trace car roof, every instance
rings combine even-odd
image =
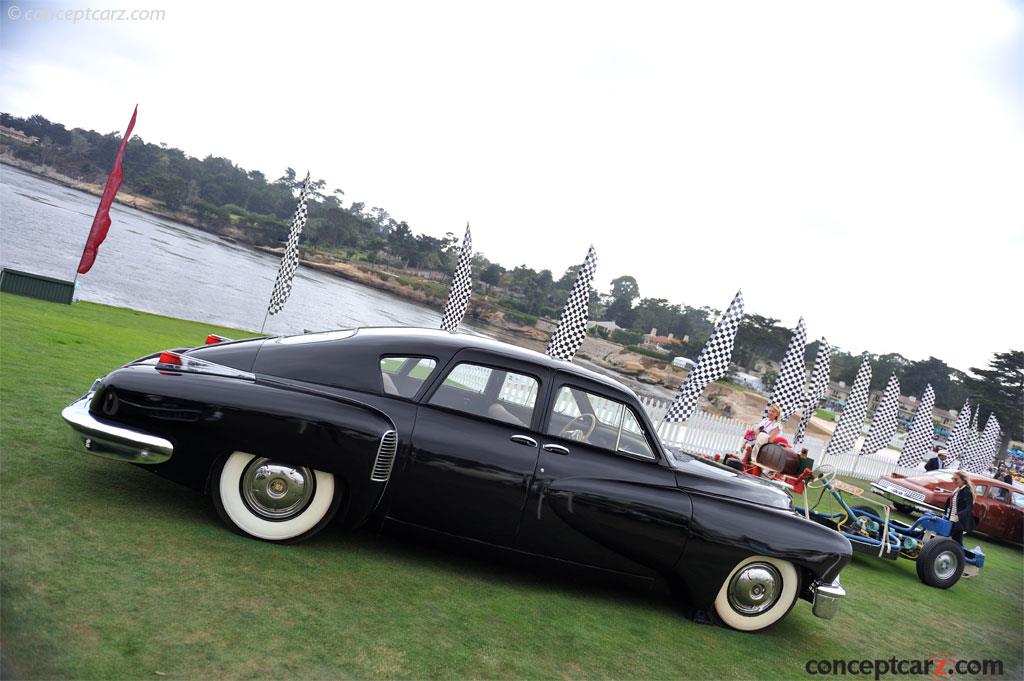
[[[422,354],[439,354],[452,355],[465,349],[486,351],[526,363],[576,375],[580,377],[624,392],[636,398],[634,391],[612,378],[564,360],[560,360],[539,352],[477,334],[461,332],[452,333],[438,329],[410,327],[361,327],[343,335],[345,345],[373,345],[382,355],[394,351],[408,352],[411,343]],[[339,331],[329,331],[322,334],[328,340],[338,339]],[[315,337],[321,334],[306,334],[298,337],[307,342],[315,342]]]

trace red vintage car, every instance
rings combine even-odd
[[[980,475],[968,474],[975,492],[974,515],[976,523],[975,531],[1024,545],[1024,488]],[[897,509],[905,512],[918,511],[942,514],[947,500],[955,487],[952,471],[941,470],[906,478],[898,473],[881,478],[871,486],[874,492],[892,501]]]

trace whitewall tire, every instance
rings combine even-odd
[[[714,602],[715,612],[723,623],[732,628],[742,631],[750,632],[762,630],[776,623],[786,615],[795,603],[799,592],[799,576],[794,566],[789,561],[763,556],[753,556],[743,560],[733,569],[725,580]]]
[[[312,536],[330,521],[339,505],[341,494],[331,473],[293,465],[274,459],[257,457],[249,453],[235,452],[224,460],[213,486],[213,497],[218,513],[228,526],[241,534],[273,542],[295,541]]]

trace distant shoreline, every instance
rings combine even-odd
[[[436,310],[439,318],[447,297],[447,283],[429,280],[407,271],[373,267],[341,260],[311,249],[305,249],[300,264],[316,271],[394,296],[402,300]],[[555,325],[555,321],[541,319],[532,327],[515,323],[505,318],[502,310],[480,296],[471,298],[470,308],[463,325],[470,329],[516,345],[544,352],[551,332]],[[629,373],[617,370],[617,365],[604,361],[608,352],[622,350],[622,346],[588,337],[576,360],[625,384],[637,392],[658,399],[671,400],[674,390],[685,374],[680,374],[667,385],[658,386],[652,381],[637,380],[642,371],[633,370]],[[153,216],[177,222],[265,254],[280,256],[284,248],[263,246],[253,243],[240,234],[236,235],[204,227],[188,215],[163,209],[151,199],[122,191],[115,198],[116,203]],[[97,184],[77,180],[46,167],[25,162],[7,155],[0,155],[0,168],[20,171],[45,181],[99,198],[103,188]],[[637,365],[651,363],[651,359],[623,352],[623,356]]]

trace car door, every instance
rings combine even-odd
[[[985,530],[980,530],[993,536],[1003,536],[1007,531],[1010,525],[1012,509],[1010,502],[1010,490],[996,484],[991,484],[987,496],[983,503],[987,506],[984,518]]]
[[[538,449],[536,426],[541,416],[536,406],[542,401],[550,372],[477,349],[460,352],[449,364],[444,374],[437,377],[418,407],[408,462],[401,476],[400,488],[392,492],[388,514],[390,518],[459,536],[507,546],[513,543],[526,494],[537,463]]]
[[[516,546],[524,550],[619,572],[648,576],[671,568],[681,555],[691,513],[690,497],[677,488],[672,470],[667,466],[652,433],[651,426],[635,401],[618,391],[567,372],[557,372],[546,410],[536,475],[530,489]]]
[[[1015,490],[1011,490],[1011,499],[1010,520],[1008,524],[1007,531],[1004,537],[1009,540],[1018,543],[1024,542],[1024,493]]]

